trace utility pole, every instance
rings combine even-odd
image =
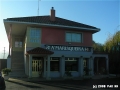
[[[5,46],[4,48],[3,52],[4,50],[3,56],[3,60],[5,57]]]

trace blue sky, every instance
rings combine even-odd
[[[119,25],[120,25],[120,1],[118,0],[43,0],[39,1],[39,13],[40,17],[42,15],[50,15],[50,10],[53,6],[56,11],[56,16],[59,17],[82,23],[94,26],[101,29],[101,31],[93,35],[93,40],[96,42],[104,44],[109,34],[112,34],[119,30],[120,30],[120,27],[116,27]],[[1,30],[0,37],[0,58],[4,57],[2,55],[4,47],[6,47],[6,54],[8,51],[8,42],[4,26],[3,21],[3,19],[15,17],[35,16],[37,16],[38,14],[38,0],[0,0],[0,32]],[[6,55],[7,57],[7,54]]]

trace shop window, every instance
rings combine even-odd
[[[68,32],[70,33],[66,33],[66,42],[82,42],[82,34],[80,33],[74,33]]]
[[[51,57],[50,62],[50,71],[59,71],[59,62],[60,58],[56,57]]]
[[[65,71],[78,71],[78,58],[65,58]]]
[[[88,68],[88,58],[84,58],[83,62],[84,70],[84,75],[88,74],[88,70],[87,72]]]
[[[15,38],[15,47],[22,47],[22,45],[23,43],[21,38]]]
[[[51,57],[50,60],[50,71],[59,71],[59,66],[60,68],[59,64],[60,58],[56,57]],[[46,62],[46,72],[47,70],[47,60]]]
[[[36,28],[31,28],[30,31],[30,42],[35,43],[40,43],[40,30]]]

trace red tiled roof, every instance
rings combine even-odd
[[[31,50],[27,51],[27,54],[53,54],[54,52],[48,50],[40,47],[36,47],[38,48],[35,48]]]
[[[64,19],[65,18],[55,17],[55,21],[51,21],[50,18],[50,16],[48,15],[44,16],[36,16],[22,17],[10,18],[4,19],[7,21],[11,21],[24,22],[28,22],[29,24],[29,22],[33,23],[37,23],[42,24],[40,23],[45,24],[58,25],[68,26],[77,27],[83,28],[94,29],[99,29],[93,26],[88,25],[81,23],[70,20]]]

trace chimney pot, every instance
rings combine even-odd
[[[54,7],[52,7],[52,10],[54,10]]]

